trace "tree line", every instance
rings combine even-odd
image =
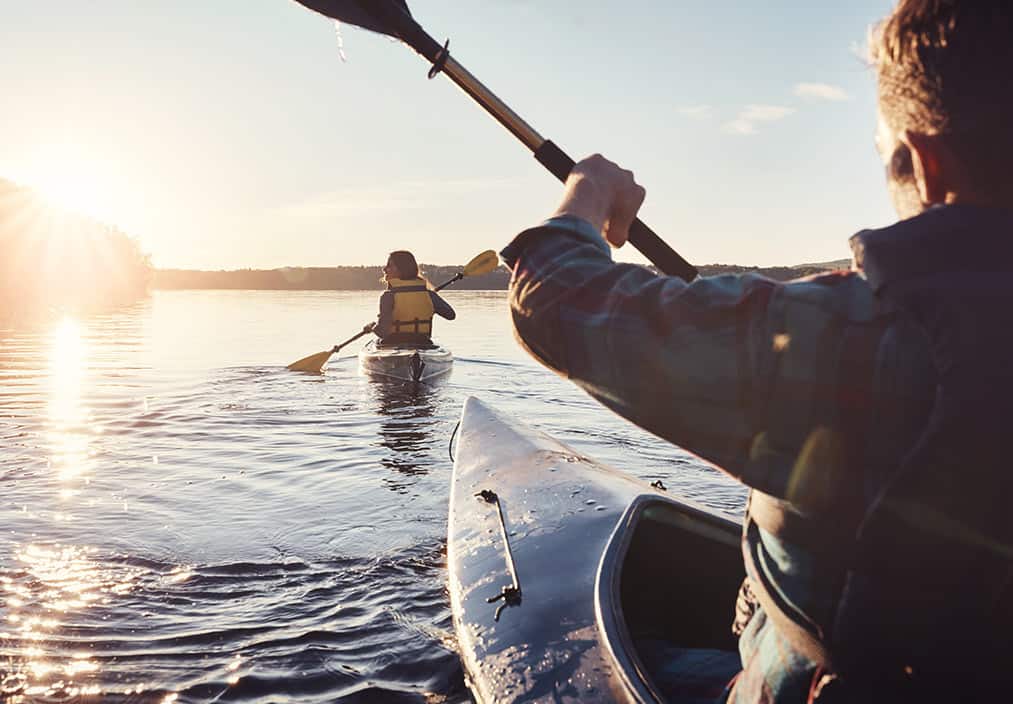
[[[211,270],[162,269],[155,271],[152,286],[158,289],[231,289],[276,290],[379,290],[384,288],[381,278],[380,266],[294,267],[271,269]],[[714,264],[699,267],[701,275],[708,276],[723,274],[756,273],[778,281],[788,280],[847,266],[845,261],[799,266],[759,267]],[[501,266],[489,274],[466,278],[454,284],[456,290],[503,290],[508,287],[510,271]],[[434,287],[448,280],[461,270],[461,266],[424,265],[420,267]]]
[[[383,288],[381,266],[300,267],[290,267],[275,269],[248,269],[225,271],[214,271],[171,269],[156,270],[152,287],[160,289],[254,289],[277,290],[379,290]],[[509,280],[509,271],[503,266],[483,276],[468,277],[453,284],[456,290],[488,290],[505,289]],[[427,279],[436,286],[450,279],[461,270],[463,266],[423,265],[419,266]]]

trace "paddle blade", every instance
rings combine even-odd
[[[392,13],[410,13],[404,0],[296,0],[301,4],[321,14],[344,23],[353,25],[382,34],[399,37],[398,29],[391,21]]]
[[[319,352],[301,359],[287,366],[288,370],[300,372],[321,373],[322,369],[332,354],[333,350]]]
[[[463,276],[476,276],[488,273],[496,269],[499,265],[498,255],[492,250],[486,250],[474,258],[464,267]]]

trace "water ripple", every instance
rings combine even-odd
[[[161,292],[139,307],[80,320],[60,319],[25,330],[0,330],[0,510],[5,530],[0,536],[0,595],[5,605],[0,631],[0,694],[5,702],[95,699],[114,702],[300,701],[311,702],[468,702],[455,643],[445,585],[445,537],[451,464],[446,450],[464,398],[473,393],[558,435],[587,453],[709,505],[740,512],[742,489],[686,453],[617,420],[575,388],[532,363],[503,328],[502,294],[454,294],[460,322],[439,329],[449,347],[459,353],[451,378],[431,385],[378,384],[358,375],[354,355],[331,360],[325,375],[293,375],[283,364],[348,336],[376,304],[371,293]],[[322,322],[332,323],[337,334],[320,334]]]

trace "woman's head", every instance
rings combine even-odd
[[[386,264],[384,268],[384,272],[386,280],[395,279],[416,279],[419,275],[418,265],[415,258],[412,253],[402,250],[398,250],[390,253]]]

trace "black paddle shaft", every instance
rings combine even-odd
[[[363,330],[347,340],[332,347],[331,354],[337,353],[341,349],[346,346],[373,331],[374,324],[370,324],[364,326]]]
[[[457,273],[454,277],[447,281],[441,284],[433,290],[437,292],[458,281],[464,278],[464,273]]]
[[[412,17],[404,0],[297,0],[302,4],[332,18],[399,38],[411,47],[433,65],[430,77],[441,71],[447,74],[453,81],[532,151],[536,159],[561,181],[565,181],[576,163],[553,142],[543,138],[511,109],[450,56],[446,46],[438,43]],[[629,242],[664,273],[690,281],[698,275],[697,269],[677,253],[638,218],[630,228]]]
[[[665,274],[676,276],[686,281],[692,281],[698,274],[697,269],[674,250],[641,220],[638,218],[630,225],[628,241]],[[535,159],[560,180],[565,182],[576,162],[550,140],[545,140],[534,152]]]

